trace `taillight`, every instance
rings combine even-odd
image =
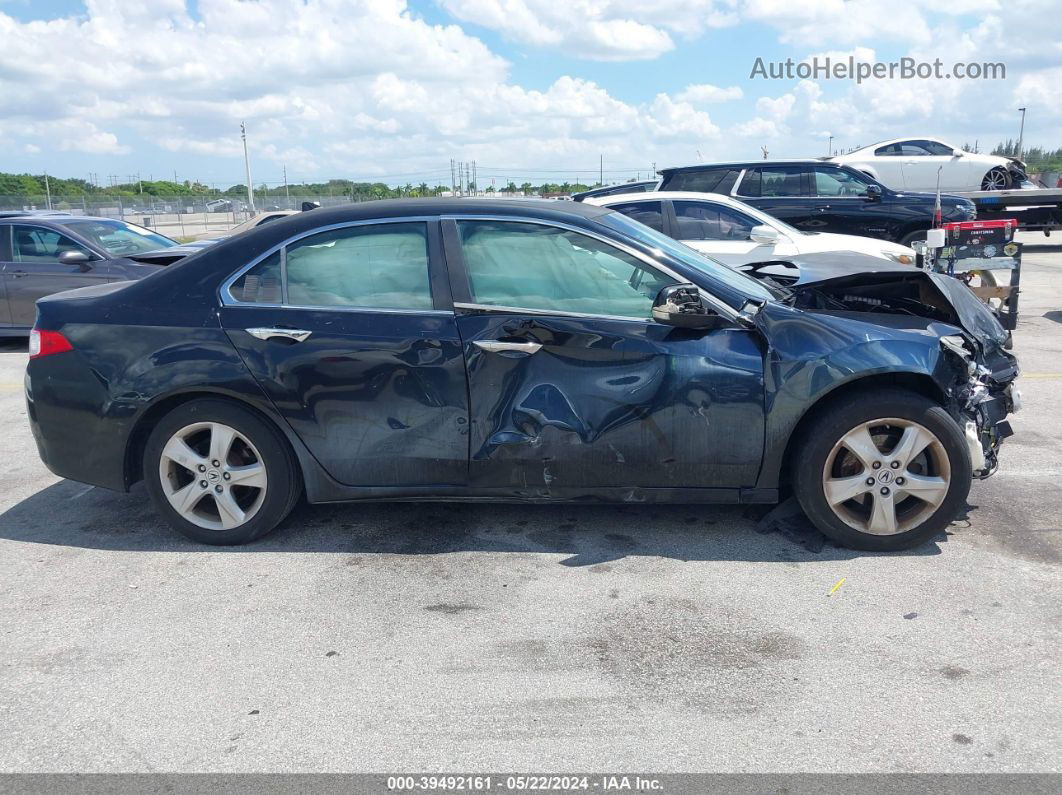
[[[32,359],[73,350],[72,346],[62,333],[56,331],[32,329],[29,338],[29,358]]]

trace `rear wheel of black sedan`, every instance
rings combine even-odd
[[[955,420],[935,402],[912,392],[887,390],[857,393],[819,413],[806,430],[793,461],[795,493],[807,516],[823,533],[846,546],[863,550],[886,551],[902,549],[920,544],[945,528],[963,507],[971,485],[971,465],[965,437]]]
[[[224,400],[200,399],[179,406],[160,420],[147,441],[143,465],[144,478],[158,510],[174,528],[189,538],[206,544],[229,545],[247,543],[272,531],[290,512],[302,491],[296,459],[277,430],[248,409]]]

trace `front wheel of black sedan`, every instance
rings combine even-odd
[[[943,408],[923,396],[908,392],[887,390],[857,394],[821,413],[806,431],[793,462],[795,493],[806,514],[823,533],[847,547],[876,551],[899,550],[920,544],[945,528],[963,507],[970,488],[972,472],[965,436],[958,425]]]
[[[198,542],[215,545],[244,544],[268,533],[289,514],[302,490],[295,459],[278,431],[252,412],[225,400],[201,399],[178,406],[156,425],[147,442],[143,465],[144,478],[157,509],[177,531]]]

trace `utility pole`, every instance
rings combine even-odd
[[[143,194],[142,182],[140,174],[138,171],[137,175],[137,179],[139,190],[140,195],[142,196]]]
[[[599,154],[599,185],[604,186],[603,177],[603,154]]]
[[[286,163],[283,167],[283,175],[285,191],[286,202],[289,206],[290,210],[290,197],[288,184],[286,174]]]
[[[48,210],[52,210],[52,205],[50,191],[50,185],[48,175],[46,170],[44,173],[44,178],[46,190],[46,205]]]
[[[828,156],[832,156],[832,143],[834,135],[829,135],[828,149],[827,154]]]
[[[247,144],[245,122],[241,122],[241,138],[243,143],[247,189],[248,205],[248,211],[250,215],[254,215],[255,211],[248,151]]]
[[[1017,159],[1021,161],[1023,148],[1023,136],[1024,124],[1026,112],[1026,108],[1018,108],[1021,114],[1021,121],[1018,144],[1017,147]]]

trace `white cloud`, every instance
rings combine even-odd
[[[720,103],[743,98],[743,90],[737,86],[723,88],[708,84],[690,84],[677,95],[677,99],[694,104]]]
[[[654,2],[639,0],[496,0],[435,0],[438,4],[460,20],[497,30],[512,40],[532,45],[561,48],[572,57],[600,60],[633,60],[654,58],[675,48],[674,36],[685,38],[698,36],[708,29],[734,24],[738,20],[732,10],[737,0],[658,0]]]
[[[488,27],[528,47],[603,60],[651,58],[704,36],[704,80],[667,93],[650,87],[643,96],[616,98],[606,78],[554,74],[533,89],[512,80],[509,63],[473,35],[474,25],[429,24],[400,0],[198,0],[191,15],[190,0],[87,0],[83,15],[26,24],[0,13],[0,140],[13,158],[40,152],[81,152],[85,162],[126,154],[132,170],[148,167],[153,156],[233,164],[225,176],[242,174],[239,122],[247,121],[256,177],[279,176],[280,164],[303,175],[366,177],[424,170],[446,183],[451,156],[507,169],[595,165],[600,154],[614,165],[688,163],[700,149],[706,159],[754,156],[768,142],[774,156],[823,152],[829,133],[840,147],[906,134],[935,134],[990,145],[1016,122],[1015,107],[1030,107],[1025,139],[1055,145],[1049,134],[1060,129],[1062,106],[1055,98],[1062,73],[1062,21],[1049,0],[1010,0],[1005,17],[995,0],[964,0],[939,8],[928,0],[891,0],[887,12],[867,0],[694,0],[570,0],[436,0],[456,18]],[[870,60],[905,52],[922,60],[1005,61],[1009,81],[868,81],[859,86],[835,81],[752,81],[744,85],[713,85],[710,39],[741,19],[768,27],[797,61],[811,53]],[[1022,28],[1023,47],[1013,47],[1012,17],[1038,21]],[[976,20],[952,12],[976,10]]]

